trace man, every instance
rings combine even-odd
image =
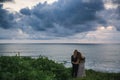
[[[77,77],[77,75],[79,64],[79,60],[77,56],[78,51],[76,50],[74,50],[74,52],[72,56],[71,57],[72,69],[72,77]]]

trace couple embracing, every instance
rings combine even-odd
[[[82,53],[76,50],[75,49],[72,56],[71,56],[72,70],[72,77],[84,77],[85,75],[85,65],[84,67],[85,63],[85,58],[82,54]]]

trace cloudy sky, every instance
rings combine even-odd
[[[120,0],[0,0],[0,43],[11,42],[37,42],[41,42],[45,43],[49,42],[56,43],[67,43],[65,42],[72,43],[120,43]]]

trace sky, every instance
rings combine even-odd
[[[120,15],[120,0],[0,0],[0,43],[120,43]]]

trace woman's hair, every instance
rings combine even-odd
[[[76,55],[77,57],[78,53],[77,55],[78,51],[76,50],[74,50],[74,55]]]
[[[81,52],[77,52],[77,56],[80,61],[85,59],[82,55],[82,53]]]
[[[81,60],[82,56],[81,52],[77,52],[78,59],[79,57]]]

